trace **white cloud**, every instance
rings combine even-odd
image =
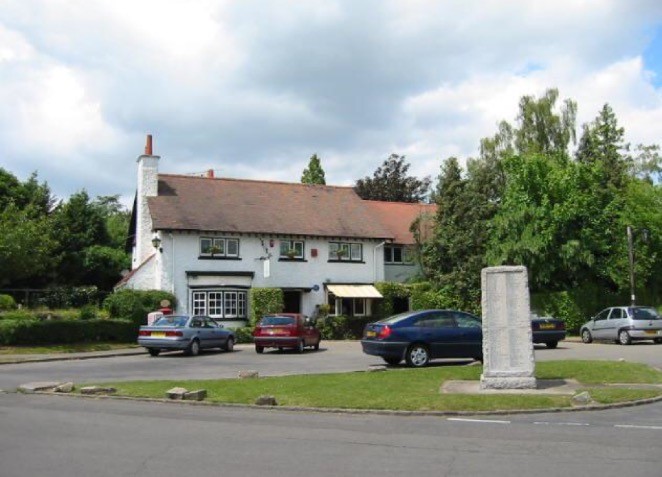
[[[297,181],[311,154],[319,154],[329,183],[346,184],[371,173],[392,153],[406,154],[413,174],[437,176],[442,159],[454,154],[462,159],[477,154],[480,138],[495,133],[497,121],[516,119],[518,98],[526,94],[541,95],[548,87],[558,87],[562,98],[574,98],[579,104],[578,123],[593,119],[604,102],[611,103],[631,142],[660,142],[656,126],[662,117],[661,90],[653,85],[651,74],[641,59],[654,28],[661,28],[662,5],[659,1],[569,0],[555,2],[503,1],[369,0],[358,2],[331,0],[159,1],[155,0],[5,0],[0,26],[0,165],[24,179],[34,169],[62,196],[85,187],[93,195],[118,193],[129,198],[135,187],[134,160],[142,151],[145,132],[154,134],[162,169],[171,172],[200,172],[212,168],[227,176]]]

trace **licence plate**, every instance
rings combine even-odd
[[[376,336],[376,332],[374,331],[367,331],[366,333],[366,337],[371,338]]]
[[[649,335],[655,335],[659,334],[659,331],[655,330],[645,330],[645,333]]]
[[[556,327],[556,325],[550,323],[548,324],[540,324],[540,329],[544,330],[555,329]]]
[[[272,335],[280,335],[284,333],[284,330],[282,329],[277,328],[275,329],[269,330],[269,334]]]
[[[165,333],[166,332],[151,332],[151,337],[156,337],[161,338],[166,336]]]

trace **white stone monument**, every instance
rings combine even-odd
[[[527,271],[525,266],[502,266],[482,269],[482,314],[483,336],[483,355],[484,361],[480,384],[482,389],[536,389],[536,379],[534,375],[535,365],[530,318],[530,306]]]

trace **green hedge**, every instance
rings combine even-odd
[[[252,335],[253,327],[246,327],[236,328],[232,330],[235,334],[236,343],[252,343],[253,341]]]
[[[377,317],[349,317],[340,315],[338,316],[328,316],[321,318],[316,321],[316,326],[319,330],[323,340],[355,340],[361,338],[366,324],[376,321]]]
[[[284,308],[284,295],[282,289],[278,288],[251,288],[250,293],[250,307],[249,322],[251,326],[254,326],[264,315],[269,314],[282,312]]]
[[[0,320],[0,345],[32,345],[65,344],[89,342],[135,342],[137,338],[135,326],[131,321],[125,320],[94,320],[78,321],[68,320],[64,321],[8,320]]]
[[[126,319],[131,320],[137,327],[147,323],[147,314],[161,308],[160,304],[162,300],[167,300],[171,303],[170,308],[176,309],[176,299],[174,295],[168,292],[157,290],[140,290],[124,289],[109,295],[104,301],[103,306],[109,313],[110,318]]]

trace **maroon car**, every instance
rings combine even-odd
[[[278,313],[280,314],[267,315],[262,318],[255,328],[252,333],[256,352],[261,353],[268,347],[281,349],[286,348],[294,348],[297,352],[302,353],[305,347],[311,347],[317,351],[320,345],[321,337],[319,330],[315,328],[314,324],[308,320],[306,320],[302,314],[294,313]]]

